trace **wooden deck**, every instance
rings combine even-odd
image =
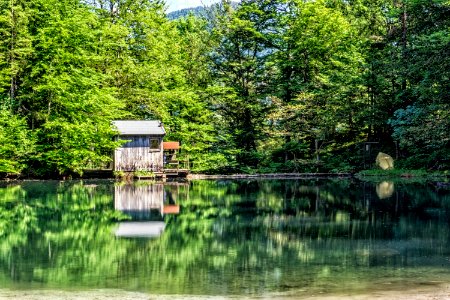
[[[151,175],[145,176],[147,175],[136,176],[133,178],[138,179],[151,179],[158,178],[177,177],[181,177],[185,178],[186,177],[190,174],[190,170],[186,169],[165,169],[161,172],[155,172]]]
[[[180,177],[186,177],[190,172],[190,170],[188,169],[164,169],[164,174],[169,177],[175,177],[173,176]]]
[[[177,177],[181,177],[186,178],[190,173],[190,169],[165,169],[161,172],[155,172],[151,175],[131,176],[132,178],[137,179],[152,179],[156,178]],[[110,169],[105,169],[101,170],[85,170],[82,178],[89,179],[107,179],[114,178],[114,172]],[[134,173],[132,172],[124,172],[127,173]]]

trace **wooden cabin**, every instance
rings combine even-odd
[[[123,171],[127,172],[142,171],[162,172],[164,167],[163,143],[163,139],[166,133],[161,121],[130,121],[112,121],[119,133],[118,138],[127,142],[115,150],[113,160],[113,171]]]

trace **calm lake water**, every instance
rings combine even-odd
[[[384,182],[372,183],[343,179],[330,180],[224,180],[161,184],[141,181],[134,184],[116,183],[112,181],[34,181],[15,183],[0,183],[0,287],[12,290],[55,290],[82,291],[96,289],[116,289],[155,295],[294,295],[298,297],[316,295],[336,295],[347,292],[358,294],[370,290],[397,290],[450,282],[450,188],[447,184],[428,183]]]

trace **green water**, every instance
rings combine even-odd
[[[357,293],[380,290],[397,290],[450,282],[450,188],[446,184],[424,183],[365,183],[353,180],[285,180],[195,181],[185,184],[160,184],[141,182],[131,185],[115,183],[111,181],[35,181],[0,184],[0,287],[12,290],[36,290],[41,289],[79,291],[95,289],[117,289],[156,295],[267,295],[280,293],[302,296],[321,294]],[[165,224],[159,232],[137,238],[130,232],[119,234],[118,227],[131,224]],[[164,206],[179,205],[180,214],[164,214]]]

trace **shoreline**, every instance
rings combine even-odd
[[[172,300],[183,299],[192,300],[196,299],[203,300],[220,300],[224,299],[241,300],[273,299],[288,300],[315,300],[319,299],[324,300],[343,300],[347,299],[358,300],[389,300],[393,299],[400,300],[433,300],[450,299],[450,284],[430,285],[403,290],[381,290],[355,294],[347,293],[338,294],[334,295],[330,294],[318,294],[306,295],[301,291],[299,292],[291,291],[284,293],[274,293],[246,296],[229,295],[231,296],[193,295],[174,295],[168,294],[164,295],[150,294],[145,293],[111,289],[102,289],[75,291],[55,290],[22,290],[0,289],[0,299],[46,300],[49,299],[81,300],[85,299],[100,300],[117,300],[121,299],[126,300]]]
[[[257,179],[261,178],[268,179],[300,179],[307,178],[305,179],[318,178],[350,178],[355,176],[351,173],[266,173],[264,174],[232,174],[228,175],[222,174],[215,175],[199,174],[189,174],[187,177],[188,180],[214,179]]]
[[[396,174],[387,173],[387,174],[376,173],[372,174],[365,174],[360,172],[356,173],[327,173],[267,173],[247,174],[243,173],[237,174],[216,174],[212,175],[206,174],[195,174],[191,173],[181,177],[171,176],[166,178],[178,180],[188,180],[229,179],[334,179],[346,179],[355,178],[362,181],[385,180],[405,180],[409,181],[420,180],[427,180],[439,182],[450,178],[450,174],[443,173],[438,175],[434,174],[423,175],[410,174],[403,172]],[[40,181],[61,181],[84,180],[118,180],[113,176],[90,176],[87,172],[86,176],[81,177],[51,178],[34,178],[30,177],[0,178],[0,182]],[[165,181],[157,178],[151,178],[143,177],[141,178],[133,178],[127,181],[135,181],[151,179],[158,181]]]

